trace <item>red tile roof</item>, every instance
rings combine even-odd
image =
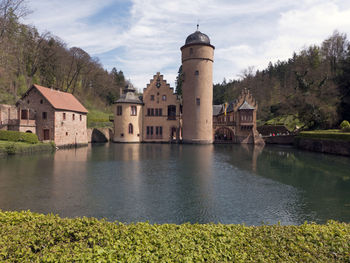
[[[70,93],[64,92],[48,88],[38,85],[34,84],[33,87],[37,89],[48,101],[55,109],[66,110],[84,113],[86,113],[89,111]]]

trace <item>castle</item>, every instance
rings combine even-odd
[[[256,129],[256,115],[258,104],[248,90],[243,91],[237,100],[221,105],[213,105],[213,78],[214,46],[210,44],[210,40],[208,36],[197,30],[186,38],[185,45],[181,47],[183,77],[182,90],[183,96],[178,96],[159,72],[152,78],[147,86],[143,91],[143,96],[137,97],[135,88],[129,83],[120,93],[121,97],[115,102],[114,121],[114,142],[178,142],[199,144],[220,143],[249,143],[264,144]]]

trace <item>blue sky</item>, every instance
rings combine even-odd
[[[180,48],[188,35],[194,32],[198,21],[202,32],[207,34],[215,48],[214,83],[221,82],[225,79],[236,79],[245,68],[264,69],[270,61],[285,60],[292,56],[293,51],[297,52],[311,44],[319,44],[336,30],[350,35],[350,0],[296,0],[292,1],[272,0],[194,0],[190,1],[160,0],[49,0],[27,0],[28,7],[34,12],[24,19],[25,23],[35,25],[41,33],[48,31],[65,41],[69,47],[76,46],[83,48],[92,56],[98,58],[103,66],[110,71],[114,67],[122,70],[127,78],[141,91],[156,72],[161,72],[174,88],[176,75],[181,62]]]

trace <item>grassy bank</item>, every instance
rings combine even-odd
[[[94,109],[89,109],[89,111],[87,115],[87,124],[88,128],[102,128],[113,127],[112,121],[111,123],[109,120],[109,116],[113,115],[112,113],[108,113]]]
[[[67,219],[52,215],[44,215],[27,212],[0,212],[0,261],[9,262],[79,262],[83,261],[96,262],[259,262],[349,262],[350,256],[350,224],[340,223],[330,221],[326,225],[306,224],[299,226],[282,226],[278,225],[268,226],[249,227],[240,225],[204,224],[189,224],[177,225],[173,224],[153,225],[146,223],[129,224],[113,223],[102,220],[83,218]]]
[[[298,137],[301,138],[319,139],[324,140],[329,140],[346,141],[350,141],[350,132],[343,132],[340,130],[316,130],[314,131],[304,131],[299,133]]]
[[[51,151],[55,149],[54,145],[50,143],[39,143],[33,144],[22,142],[18,142],[4,141],[0,140],[0,156],[6,155],[17,154],[31,153],[36,152],[47,151]]]

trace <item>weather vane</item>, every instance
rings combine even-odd
[[[199,29],[199,21],[197,21],[197,32]]]

